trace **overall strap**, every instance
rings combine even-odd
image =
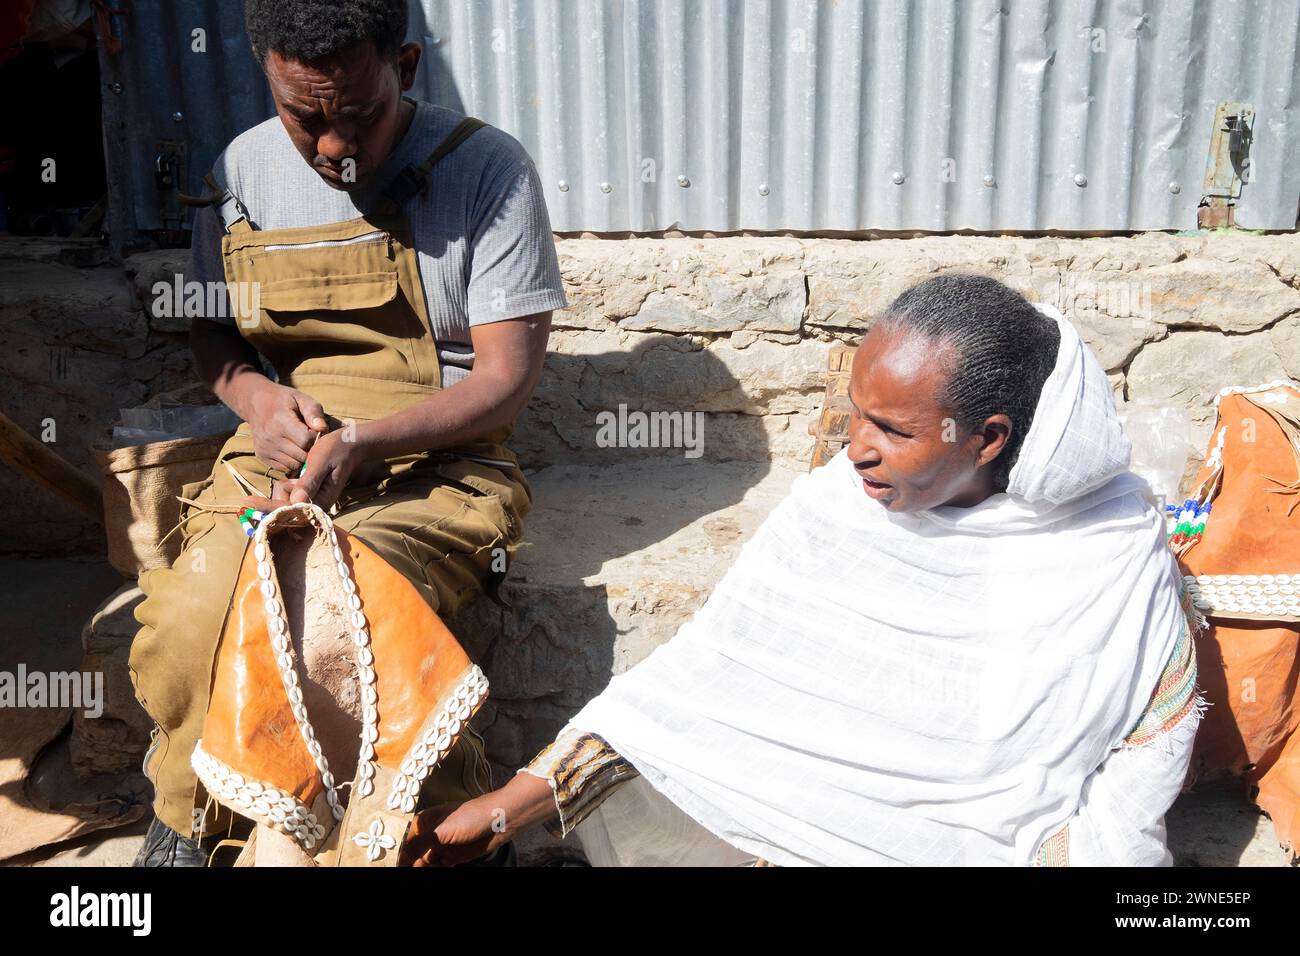
[[[430,173],[437,164],[479,129],[487,125],[475,117],[465,117],[434,150],[422,164],[406,166],[384,192],[380,210],[389,214],[395,214],[415,195],[427,196],[428,178]]]
[[[415,194],[426,195],[429,175],[436,165],[478,130],[488,124],[474,117],[465,117],[421,164],[406,165],[382,195],[381,212],[395,215]],[[203,179],[212,192],[207,202],[214,205],[227,233],[249,231],[251,227],[246,206],[228,189],[222,189],[210,173]]]
[[[228,189],[223,190],[209,172],[204,178],[204,182],[213,193],[210,204],[215,206],[224,228],[227,233],[251,230],[247,209],[237,197]]]

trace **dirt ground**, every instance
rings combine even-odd
[[[7,635],[0,653],[0,669],[12,670],[18,662],[47,661],[52,669],[78,667],[81,626],[97,604],[122,582],[120,577],[104,563],[84,560],[0,558],[0,633]],[[1177,866],[1289,866],[1289,854],[1279,847],[1268,818],[1252,805],[1238,781],[1219,781],[1202,784],[1178,800],[1167,817],[1169,843]],[[129,825],[102,829],[84,836],[15,857],[0,865],[23,866],[129,866],[142,839],[148,821],[148,813]],[[118,800],[144,802],[143,779],[77,780],[70,770],[66,735],[49,748],[40,761],[37,785],[43,793],[59,792],[71,803],[86,792],[114,794]],[[15,811],[14,794],[0,789],[0,820]],[[521,845],[521,864],[540,857],[546,847]]]

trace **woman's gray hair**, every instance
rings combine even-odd
[[[1005,449],[993,463],[996,486],[1004,491],[1025,435],[1029,430],[1043,387],[1055,364],[1061,335],[1054,321],[1037,310],[1028,300],[999,281],[985,276],[957,274],[931,278],[901,293],[878,322],[953,347],[958,359],[941,400],[951,409],[959,426],[973,428],[995,414],[1006,414],[1013,423]]]

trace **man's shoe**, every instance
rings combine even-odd
[[[139,852],[133,863],[133,867],[207,867],[207,853],[202,850],[198,841],[185,837],[168,827],[155,817],[150,824]]]

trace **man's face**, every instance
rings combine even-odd
[[[894,512],[909,512],[945,505],[972,506],[994,491],[988,468],[981,468],[1000,451],[1006,436],[989,435],[986,428],[965,429],[956,423],[953,412],[939,401],[956,359],[952,349],[921,337],[877,326],[864,338],[855,355],[849,392],[853,405],[848,452],[867,495]]]
[[[309,63],[284,58],[274,50],[268,52],[264,66],[279,117],[296,149],[330,186],[347,191],[365,184],[389,155],[405,130],[401,94],[412,86],[421,51],[419,44],[406,44],[395,59],[382,59],[372,41],[357,42],[332,57]]]

